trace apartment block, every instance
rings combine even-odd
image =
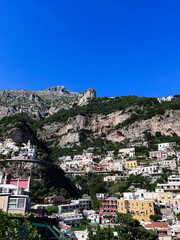
[[[149,222],[150,220],[150,215],[154,215],[155,213],[155,205],[153,200],[141,200],[135,199],[127,200],[121,199],[119,200],[118,201],[118,212],[123,213],[130,213],[133,217],[133,218],[138,220],[139,221]]]

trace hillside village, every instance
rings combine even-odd
[[[97,192],[95,197],[99,204],[99,208],[95,207],[94,200],[89,195],[85,194],[81,198],[75,199],[64,196],[53,195],[44,197],[44,203],[32,203],[29,194],[31,191],[31,178],[25,179],[14,179],[13,176],[2,167],[0,171],[0,208],[9,213],[18,213],[25,214],[25,212],[33,214],[36,218],[44,216],[51,219],[56,219],[62,235],[69,239],[87,239],[88,235],[88,225],[95,229],[98,225],[105,227],[110,224],[113,228],[116,224],[117,213],[131,214],[133,218],[138,220],[147,230],[152,230],[156,232],[160,240],[164,239],[168,240],[173,239],[178,239],[180,233],[180,152],[176,142],[171,142],[159,143],[157,146],[157,151],[149,151],[147,156],[136,154],[136,148],[141,147],[148,148],[148,142],[144,141],[141,142],[129,143],[126,148],[120,148],[116,157],[113,151],[108,151],[106,156],[94,154],[94,148],[83,149],[83,155],[65,156],[58,157],[58,164],[64,171],[67,176],[76,177],[86,176],[88,174],[93,174],[102,175],[104,183],[117,183],[126,182],[132,176],[141,176],[150,180],[149,184],[154,184],[155,188],[150,190],[131,185],[125,192],[115,192],[111,195],[106,192]],[[0,143],[0,151],[1,161],[32,160],[41,160],[37,153],[37,147],[31,145],[29,140],[27,144],[23,143],[16,143],[11,139],[7,139]],[[167,173],[167,179],[163,181],[162,176]]]

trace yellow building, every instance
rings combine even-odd
[[[151,199],[155,201],[159,204],[163,204],[170,205],[170,207],[176,209],[176,210],[180,210],[180,195],[176,194],[174,194],[171,192],[145,192],[144,195],[144,199],[149,200]]]
[[[173,193],[169,192],[145,192],[144,195],[144,199],[148,200],[149,199],[155,200],[159,203],[170,204],[172,204],[173,197]]]
[[[155,213],[154,201],[152,200],[118,200],[118,212],[123,213],[130,213],[133,217],[133,218],[138,220],[139,221],[149,222],[150,220],[150,215],[154,215]]]
[[[132,169],[137,167],[137,160],[130,160],[126,161],[126,163],[125,168],[128,169]]]

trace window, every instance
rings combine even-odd
[[[142,209],[144,209],[144,203],[142,201]]]
[[[12,209],[13,208],[24,208],[25,206],[25,198],[15,199],[11,198],[13,199],[9,199],[9,203],[8,208]]]
[[[12,209],[10,208],[16,208],[17,200],[18,199],[9,199],[9,204],[8,208]]]
[[[17,208],[24,208],[25,203],[25,199],[18,199],[18,203]]]

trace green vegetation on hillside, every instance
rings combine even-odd
[[[146,189],[150,191],[152,191],[155,189],[156,183],[152,184],[149,177],[145,177],[141,175],[130,175],[130,177],[126,180],[117,181],[116,183],[112,182],[105,182],[103,181],[103,177],[107,175],[99,174],[94,174],[90,173],[82,176],[77,176],[73,179],[74,178],[71,179],[77,186],[81,186],[81,190],[82,194],[86,194],[90,195],[93,202],[93,206],[94,210],[99,209],[100,203],[97,199],[96,197],[96,193],[101,193],[105,192],[112,196],[116,193],[120,194],[127,191],[131,191],[129,189],[132,185],[136,188],[141,188]]]
[[[153,106],[157,104],[158,104],[158,102],[156,98],[137,97],[135,96],[123,96],[121,97],[109,98],[105,97],[99,98],[94,98],[90,100],[88,104],[83,106],[74,106],[73,108],[66,110],[62,110],[51,116],[43,120],[38,122],[35,126],[34,129],[40,128],[45,124],[49,124],[56,121],[59,122],[66,122],[70,117],[74,117],[77,115],[81,115],[83,116],[91,114],[101,114],[106,115],[113,112],[121,110],[124,111],[124,110],[133,106],[145,107],[148,105]]]
[[[84,149],[93,148],[94,148],[93,153],[96,155],[100,155],[98,154],[105,155],[107,154],[107,151],[114,151],[114,155],[117,156],[120,148],[127,147],[128,141],[129,143],[128,139],[124,140],[123,142],[117,143],[113,143],[113,142],[106,139],[104,138],[98,137],[90,140],[87,140],[82,143],[81,146],[75,146],[71,148],[61,148],[55,147],[53,148],[49,147],[50,152],[49,153],[49,159],[54,162],[55,161],[57,161],[58,157],[62,156],[66,156],[69,155],[73,157],[75,155],[82,154]]]
[[[136,121],[149,119],[156,115],[163,115],[167,109],[180,110],[180,99],[173,99],[172,101],[159,103],[156,98],[152,98],[132,96],[123,96],[121,97],[109,98],[105,97],[99,98],[95,98],[91,99],[87,105],[81,106],[74,105],[74,107],[70,109],[66,110],[62,110],[51,116],[36,123],[34,127],[34,131],[35,129],[43,127],[43,125],[52,123],[53,122],[61,122],[65,123],[70,117],[74,117],[78,115],[87,116],[93,114],[101,114],[105,115],[109,114],[113,112],[122,110],[123,111],[127,110],[128,112],[132,112],[131,117],[126,120],[122,123],[117,125],[117,129],[123,126],[126,126]]]
[[[114,226],[114,229],[109,226],[106,228],[102,228],[102,229],[98,226],[97,230],[94,235],[92,229],[89,228],[88,239],[89,240],[99,240],[103,239],[108,240],[117,240],[115,239],[122,240],[126,239],[129,240],[158,240],[158,236],[157,233],[146,229],[142,226],[140,224],[138,220],[131,218],[133,217],[129,214],[117,213],[117,221],[118,225]],[[114,232],[116,232],[117,236],[114,235]]]
[[[0,208],[0,239],[17,240],[21,240],[28,239],[26,240],[38,239],[36,240],[41,239],[41,237],[38,233],[37,229],[34,227],[32,227],[32,225],[27,219],[27,218],[22,215],[18,214],[14,214],[14,215],[3,212]],[[15,218],[16,216],[21,217],[22,220],[20,222],[20,220]]]
[[[31,119],[28,115],[29,114],[24,113],[20,113],[22,114],[19,114],[11,116],[5,117],[0,120],[0,135],[1,137],[3,133],[6,132],[11,129],[16,127],[20,128],[24,126],[24,125],[29,126],[33,125],[34,124],[34,120]]]

